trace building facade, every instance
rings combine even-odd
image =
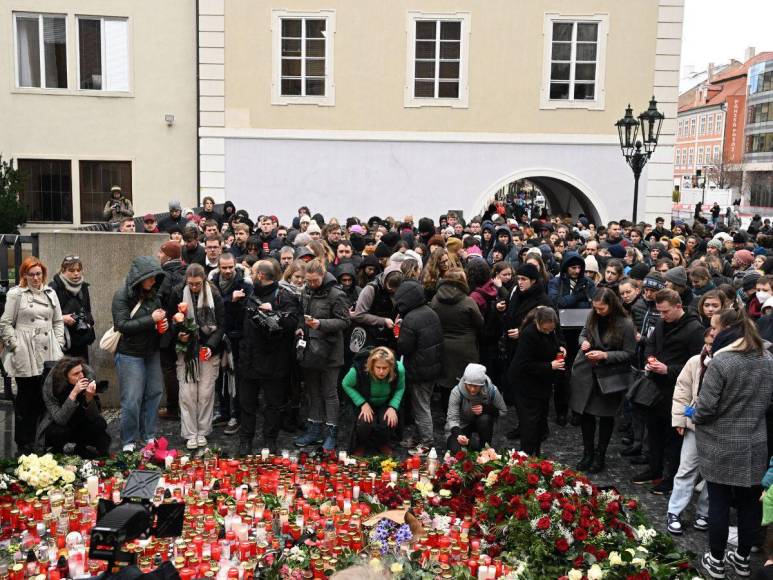
[[[748,76],[748,91],[746,99],[746,123],[743,161],[744,181],[744,192],[748,194],[750,206],[773,207],[773,53],[767,53],[765,60],[758,61],[750,68]]]
[[[103,208],[115,184],[133,201],[136,214],[166,210],[168,199],[178,199],[185,205],[196,205],[197,169],[196,3],[192,0],[153,2],[149,0],[53,0],[42,3],[29,0],[0,0],[0,78],[5,79],[0,87],[0,156],[12,158],[27,178],[22,200],[28,208],[28,224],[37,229],[103,221]]]
[[[199,0],[200,194],[230,201],[253,212],[269,211],[289,220],[302,204],[330,216],[413,213],[434,216],[450,209],[463,210],[468,217],[481,211],[494,192],[516,179],[530,179],[543,187],[553,210],[583,213],[599,221],[630,216],[633,191],[633,174],[622,158],[615,126],[629,101],[639,113],[654,94],[665,117],[659,146],[642,177],[639,205],[649,218],[670,212],[683,10],[683,0],[649,0],[623,4],[614,0],[532,1],[491,0],[484,5],[460,0],[367,0],[354,6],[345,0],[264,2],[241,0]]]

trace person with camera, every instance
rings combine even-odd
[[[103,212],[103,216],[106,221],[112,224],[119,223],[123,217],[133,217],[134,213],[131,200],[123,196],[121,187],[114,184],[111,188],[111,197],[106,203]]]
[[[296,296],[279,288],[274,260],[261,260],[254,265],[255,280],[252,294],[244,299],[243,325],[241,331],[239,364],[240,378],[237,382],[241,416],[240,444],[239,449],[240,455],[251,454],[255,430],[259,391],[263,391],[264,410],[263,445],[275,453],[282,417],[285,415],[294,355],[293,343],[300,316],[300,306]]]
[[[60,272],[55,275],[49,285],[55,291],[61,307],[65,329],[65,341],[64,352],[71,357],[79,357],[88,362],[89,358],[88,348],[94,341],[96,337],[94,329],[95,322],[93,317],[88,283],[84,281],[82,261],[79,256],[71,255],[64,258],[60,268]]]
[[[45,412],[37,428],[36,447],[63,454],[66,446],[74,443],[74,454],[86,459],[108,456],[111,439],[107,431],[107,424],[101,413],[101,409],[97,393],[98,388],[93,371],[82,358],[66,356],[59,360],[46,378],[42,390]]]

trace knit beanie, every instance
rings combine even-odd
[[[529,278],[531,280],[536,280],[540,278],[539,270],[532,264],[526,263],[520,265],[517,271],[517,275]]]
[[[743,249],[735,252],[734,255],[740,265],[745,268],[749,266],[753,262],[754,256],[749,250]]]
[[[599,267],[598,262],[593,255],[588,255],[585,259],[585,271],[590,272],[599,273]]]
[[[164,254],[171,259],[180,259],[181,255],[181,247],[179,243],[169,240],[171,241],[164,242],[160,247],[160,251]]]
[[[644,280],[649,273],[650,267],[643,263],[638,263],[632,266],[628,274],[629,277],[636,280]]]
[[[749,291],[756,287],[757,282],[760,278],[761,274],[755,270],[744,275],[742,282],[742,287],[744,291]]]
[[[715,248],[720,251],[722,250],[723,246],[723,244],[721,240],[716,238],[714,238],[707,243],[707,247],[711,247]]]
[[[451,253],[457,254],[461,250],[463,246],[463,242],[458,238],[451,237],[447,239],[446,244],[446,249]]]
[[[613,244],[608,247],[608,251],[613,258],[620,259],[624,259],[626,254],[626,250],[619,244]]]
[[[665,280],[670,282],[675,285],[682,287],[687,287],[688,283],[688,279],[687,274],[685,268],[681,266],[677,266],[668,270],[664,275]]]
[[[652,289],[657,291],[662,289],[665,287],[663,277],[659,272],[650,272],[644,279],[643,288],[647,288]]]
[[[376,247],[375,254],[376,258],[387,258],[391,257],[392,253],[391,248],[382,242],[379,242]]]

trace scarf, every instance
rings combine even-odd
[[[227,281],[223,276],[221,272],[218,276],[218,285],[222,296],[226,296],[236,281],[237,276],[236,272],[231,279]]]
[[[82,286],[84,280],[82,279],[78,284],[74,284],[68,280],[64,275],[58,275],[59,279],[67,291],[74,296],[76,296],[80,293]]]
[[[728,327],[717,334],[712,345],[712,352],[715,353],[719,352],[722,348],[726,347],[739,339],[743,337],[743,332],[739,329],[731,327]]]
[[[188,285],[185,285],[183,293],[183,300],[188,306],[187,317],[195,321],[203,334],[208,336],[216,330],[217,326],[214,309],[214,303],[211,290],[209,283],[205,281],[202,291],[198,295],[197,303],[194,307],[192,294]]]

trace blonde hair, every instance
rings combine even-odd
[[[373,349],[369,355],[366,364],[366,370],[371,377],[374,376],[373,369],[377,361],[383,361],[390,365],[390,372],[388,378],[389,383],[394,380],[396,376],[396,360],[394,352],[390,349],[382,346],[378,346]]]

